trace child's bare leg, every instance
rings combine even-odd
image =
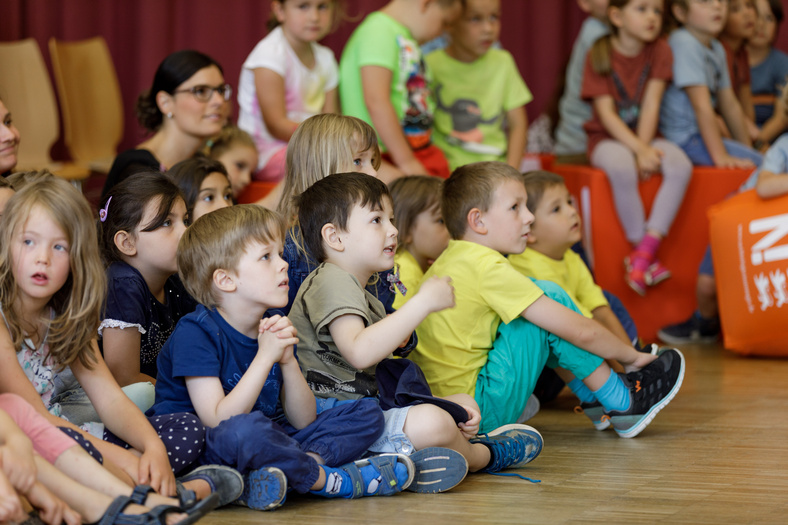
[[[41,482],[37,481],[27,493],[26,496],[33,507],[38,510],[39,518],[46,523],[53,525],[59,525],[64,522],[70,525],[80,525],[82,522],[80,515],[60,498],[56,496],[45,486]]]
[[[463,455],[468,463],[469,471],[474,472],[487,466],[491,462],[490,449],[482,444],[472,444],[466,439],[449,413],[435,405],[427,404],[422,404],[411,407],[406,418],[403,430],[417,450],[429,447],[445,447],[456,451]]]
[[[65,474],[39,456],[35,456],[36,466],[38,470],[38,478],[42,484],[80,514],[85,522],[97,522],[107,510],[112,502],[114,497],[85,486]],[[123,509],[123,514],[142,514],[148,511],[147,507],[132,504]],[[185,518],[186,514],[171,514],[167,516],[167,525],[172,525]]]

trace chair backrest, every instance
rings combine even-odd
[[[43,58],[37,43],[33,38],[19,41],[0,42],[0,96],[13,116],[16,127],[19,129],[21,138],[18,156],[18,167],[25,168],[42,167],[51,163],[50,149],[59,136],[59,118],[53,88]]]
[[[102,37],[70,42],[58,41],[54,37],[48,40],[54,75],[60,99],[64,128],[64,140],[73,159],[80,162],[90,162],[99,159],[113,159],[123,135],[123,105],[117,74],[107,44]]]

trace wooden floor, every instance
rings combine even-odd
[[[309,524],[380,524],[421,523],[431,525],[456,525],[468,523],[659,523],[699,524],[788,523],[788,361],[745,358],[713,346],[682,346],[687,361],[686,378],[678,395],[640,436],[625,441],[610,430],[597,433],[584,416],[574,414],[572,396],[564,393],[529,422],[542,433],[546,445],[539,458],[518,472],[542,482],[534,484],[516,478],[479,474],[469,475],[464,482],[449,493],[434,495],[405,493],[386,498],[367,498],[349,501],[326,500],[292,494],[282,508],[265,513],[233,506],[218,510],[202,520],[202,524],[252,523]]]

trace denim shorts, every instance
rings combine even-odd
[[[410,406],[384,410],[385,426],[383,432],[377,441],[369,447],[368,451],[377,454],[384,453],[400,453],[408,455],[412,454],[415,450],[414,446],[405,434],[403,430],[405,422]]]

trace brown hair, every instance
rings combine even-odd
[[[448,230],[453,239],[460,239],[465,233],[467,226],[467,216],[471,209],[477,208],[483,211],[488,211],[495,192],[499,185],[506,180],[515,180],[522,183],[522,174],[516,169],[505,163],[494,161],[484,161],[465,165],[456,169],[444,183],[442,197],[442,214]]]
[[[684,10],[685,14],[689,9],[689,0],[665,0],[663,15],[663,24],[662,31],[664,36],[670,33],[670,32],[683,26],[682,22],[674,15],[674,7]]]
[[[253,139],[249,133],[233,125],[227,125],[221,130],[220,134],[207,142],[204,154],[212,159],[217,159],[229,150],[236,144],[240,143],[241,145],[249,147],[256,150],[256,145]]]
[[[417,216],[422,212],[436,208],[440,209],[441,195],[443,180],[437,177],[421,175],[413,175],[399,178],[392,182],[389,187],[394,209],[395,224],[398,229],[398,249],[406,249],[405,240],[412,228]]]
[[[9,201],[0,223],[0,302],[14,347],[19,350],[33,320],[23,318],[17,307],[17,284],[13,269],[12,246],[35,206],[43,209],[60,226],[66,235],[69,247],[70,273],[65,283],[51,298],[48,305],[55,311],[51,320],[41,318],[40,322],[50,322],[46,340],[53,363],[61,368],[71,364],[77,359],[87,368],[91,368],[96,361],[92,345],[97,335],[102,305],[106,295],[106,277],[99,253],[93,216],[89,204],[82,194],[65,180],[52,176],[43,177],[19,190]]]
[[[530,212],[534,213],[547,189],[558,186],[565,186],[565,181],[561,176],[549,171],[539,170],[524,173],[523,180],[527,194],[527,206]]]
[[[334,11],[330,32],[334,32],[338,28],[340,23],[347,18],[346,11],[346,0],[328,0],[333,3]],[[266,26],[269,32],[281,25],[273,11],[272,8]],[[276,3],[284,4],[287,0],[271,0],[271,4]]]
[[[187,159],[179,162],[166,172],[166,175],[177,185],[180,190],[186,205],[187,213],[188,217],[191,218],[195,204],[200,194],[202,184],[205,178],[214,173],[221,173],[227,180],[228,186],[230,183],[228,173],[224,165],[219,161],[200,156]]]
[[[284,243],[285,225],[281,216],[275,212],[254,204],[244,204],[219,209],[201,217],[185,231],[179,243],[177,254],[177,259],[180,277],[188,292],[200,303],[211,309],[221,304],[220,295],[213,285],[213,274],[217,269],[236,270],[240,260],[248,245],[255,241],[264,244],[275,242]]]

